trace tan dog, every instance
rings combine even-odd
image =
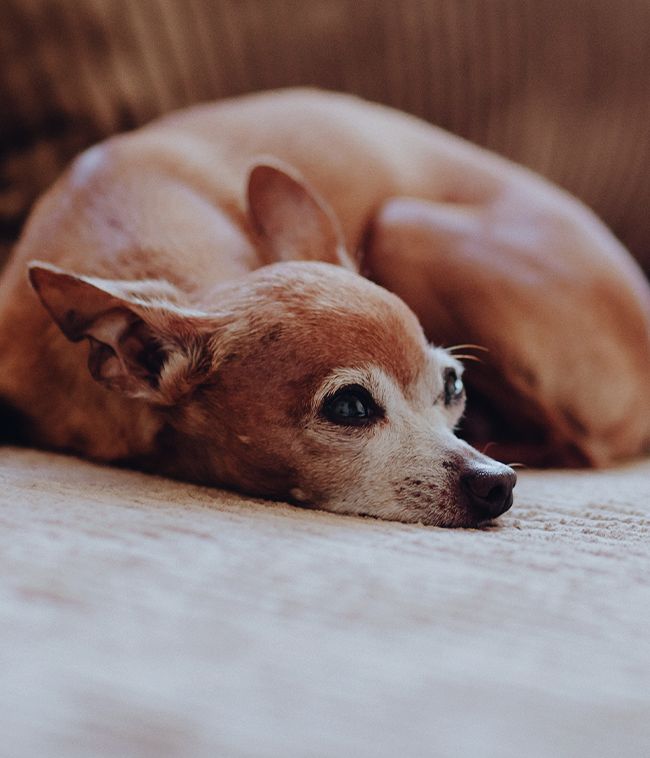
[[[450,352],[430,347],[426,338],[444,342],[478,342],[491,350],[474,383],[482,413],[473,425],[475,439],[514,429],[517,454],[528,459],[599,464],[640,452],[650,437],[650,295],[642,275],[621,246],[582,205],[525,170],[406,115],[347,96],[304,90],[289,90],[245,97],[178,113],[86,151],[37,205],[0,283],[0,397],[16,412],[24,440],[196,481],[343,512],[443,525],[474,525],[511,507],[514,472],[481,454],[452,434],[465,407],[461,365]],[[364,273],[402,298],[354,273],[361,259]]]

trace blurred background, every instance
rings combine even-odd
[[[406,110],[530,167],[572,192],[594,208],[649,272],[650,268],[650,2],[643,0],[253,0],[1,0],[0,17],[0,266],[35,200],[80,149],[113,133],[136,127],[165,112],[196,102],[281,86],[312,85],[347,91]]]

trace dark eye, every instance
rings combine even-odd
[[[325,400],[322,410],[323,414],[328,421],[342,425],[353,426],[360,426],[368,424],[384,414],[375,402],[369,392],[360,385],[350,385],[340,389],[333,395]]]
[[[454,368],[446,368],[444,374],[444,395],[445,405],[449,405],[460,399],[464,391],[464,386],[462,381]]]

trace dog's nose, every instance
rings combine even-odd
[[[460,487],[470,505],[479,515],[486,519],[495,518],[509,509],[513,502],[513,489],[516,483],[516,474],[512,469],[506,466],[492,467],[481,466],[468,469],[460,475]]]

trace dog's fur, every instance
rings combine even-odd
[[[308,90],[287,90],[235,99],[174,114],[133,133],[116,137],[83,153],[36,207],[0,283],[0,399],[10,406],[25,440],[105,461],[125,462],[162,473],[342,512],[445,525],[472,525],[509,507],[514,476],[508,468],[484,456],[453,435],[464,407],[464,396],[445,396],[445,371],[463,372],[452,352],[430,347],[428,342],[476,342],[489,348],[484,369],[474,377],[477,405],[488,410],[469,426],[476,442],[505,427],[518,431],[516,455],[527,460],[601,465],[642,451],[650,438],[650,294],[642,273],[612,235],[577,201],[523,169],[408,116],[347,96]],[[322,409],[341,387],[363,386],[381,411],[370,423],[354,426],[332,423]]]

